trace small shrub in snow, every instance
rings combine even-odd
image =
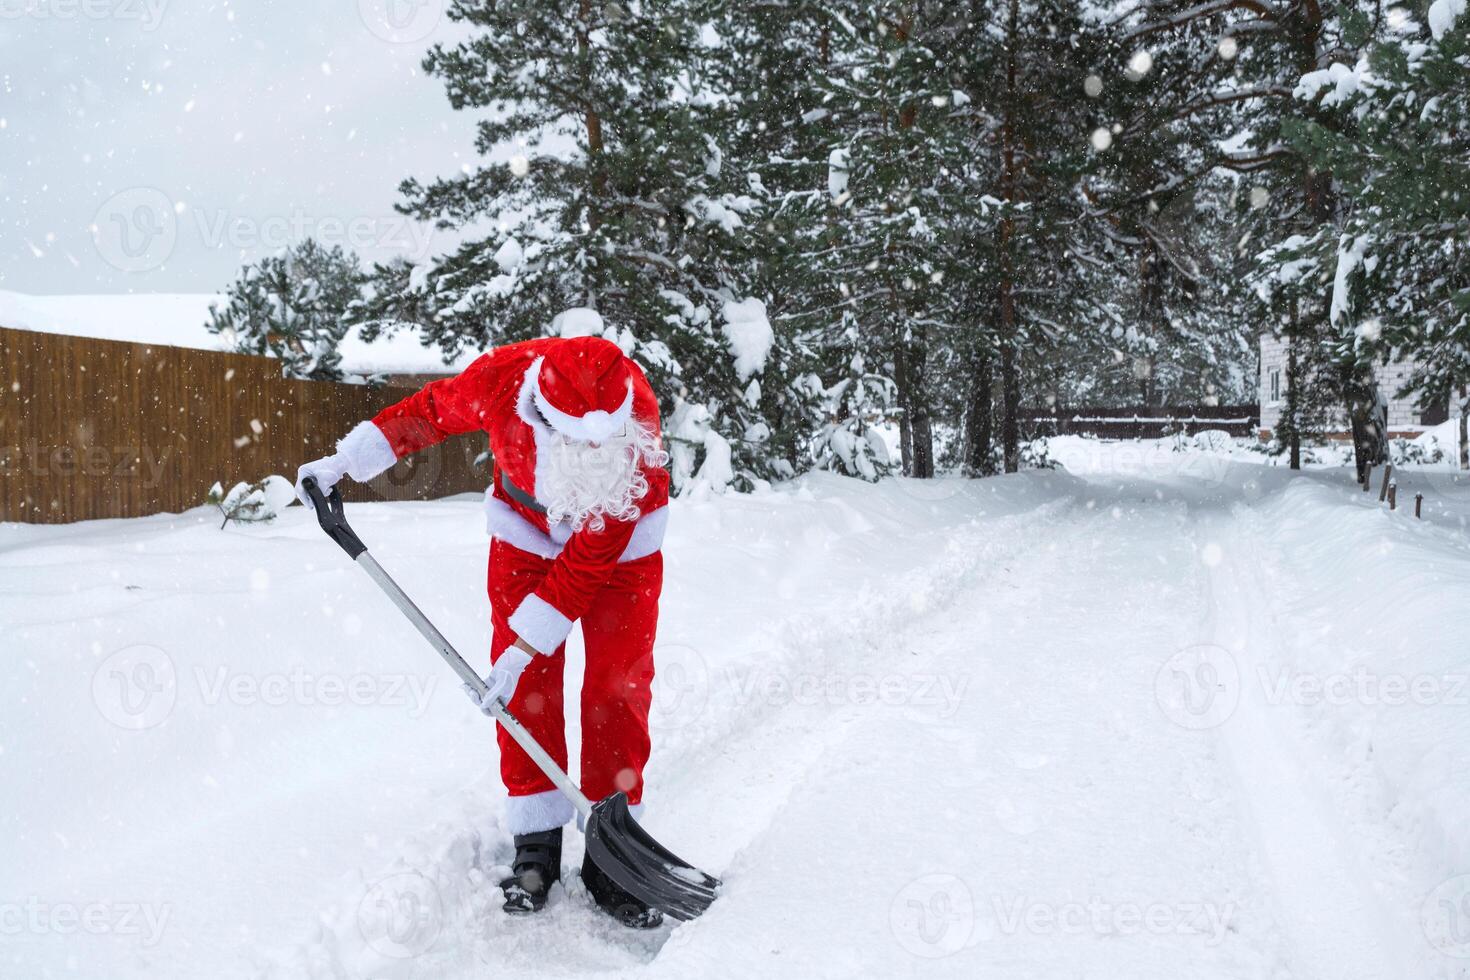
[[[1395,466],[1436,464],[1445,460],[1446,455],[1433,435],[1413,440],[1397,438],[1390,441],[1390,460]]]
[[[221,530],[232,521],[239,523],[254,523],[274,520],[282,509],[294,498],[294,489],[292,484],[281,476],[273,475],[255,483],[239,482],[226,494],[220,482],[214,484],[207,495],[206,503],[219,509],[224,519],[221,524]]]
[[[1056,469],[1061,464],[1051,457],[1048,438],[1042,437],[1019,444],[1019,470],[1035,469]],[[994,473],[1001,473],[1004,461],[1003,448],[998,445],[992,448],[991,456]]]
[[[1234,442],[1229,433],[1223,430],[1202,430],[1194,435],[1191,440],[1194,448],[1205,451],[1228,452],[1234,448]]]

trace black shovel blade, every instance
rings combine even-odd
[[[586,845],[592,861],[614,882],[636,898],[680,921],[689,921],[704,912],[715,900],[720,881],[688,864],[658,843],[639,825],[630,812],[625,793],[618,792],[594,805],[586,826]]]

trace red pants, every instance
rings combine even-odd
[[[594,802],[622,790],[632,805],[642,801],[643,770],[650,753],[648,721],[654,672],[653,653],[662,580],[662,552],[619,565],[581,618],[586,660],[581,701],[582,742],[580,771],[582,792]],[[563,682],[565,646],[548,655],[536,655],[524,671],[508,708],[563,769],[567,769]],[[511,737],[497,725],[502,778],[511,798],[508,810],[508,826],[514,835],[559,827],[571,819],[572,807]],[[491,545],[488,578],[493,623],[492,662],[516,640],[507,618],[549,571],[553,562],[496,540]]]

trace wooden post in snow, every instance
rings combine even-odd
[[[1416,519],[1422,519],[1422,511],[1423,493],[1415,493],[1415,502],[1414,515]]]
[[[1390,483],[1388,487],[1387,496],[1390,510],[1396,510],[1397,483]]]
[[[1392,463],[1386,463],[1380,489],[1379,502],[1383,502],[1387,495],[1393,468]]]

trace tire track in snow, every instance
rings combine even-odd
[[[1174,597],[1192,598],[1188,536],[1174,533],[1182,510],[1137,502],[1118,508],[1053,512],[1043,533],[990,565],[995,574],[973,576],[953,602],[910,621],[893,642],[920,653],[915,667],[972,679],[960,711],[950,717],[903,707],[836,713],[841,736],[829,738],[778,812],[739,852],[729,894],[699,922],[683,927],[649,967],[651,975],[914,975],[1052,980],[1063,977],[1238,978],[1270,976],[1280,943],[1269,916],[1260,914],[1245,829],[1210,740],[1184,736],[1154,706],[1152,681],[1159,662],[1193,627],[1197,602],[1178,608]],[[1163,912],[1176,928],[1154,932],[1114,911],[1132,906]],[[1105,907],[1101,925],[1061,918],[1087,909],[1095,898]],[[919,931],[908,931],[915,909],[943,913]],[[1222,915],[1212,920],[1195,911],[1205,904]]]
[[[1068,496],[1020,513],[975,522],[951,539],[950,547],[929,566],[915,569],[889,584],[888,595],[874,597],[858,610],[813,621],[804,614],[775,629],[776,639],[762,662],[729,664],[707,710],[714,716],[695,743],[656,756],[657,770],[670,774],[659,782],[659,823],[681,828],[676,852],[707,855],[713,866],[731,860],[768,828],[793,792],[800,788],[830,746],[844,739],[844,730],[863,715],[860,707],[786,702],[755,693],[761,680],[785,681],[817,676],[876,677],[897,669],[886,658],[905,645],[915,623],[942,618],[979,583],[998,576],[1002,563],[1027,550],[1039,530],[1053,525],[1078,506],[1074,497]],[[761,760],[758,772],[749,771],[750,760]],[[914,601],[927,604],[916,614]]]
[[[1205,613],[1200,625],[1200,641],[1221,645],[1236,661],[1238,704],[1216,730],[1225,754],[1232,764],[1242,804],[1249,812],[1280,918],[1294,952],[1294,976],[1319,980],[1377,980],[1408,975],[1409,964],[1419,960],[1417,944],[1394,929],[1395,919],[1370,887],[1355,860],[1353,842],[1300,753],[1299,737],[1285,708],[1269,704],[1261,670],[1281,663],[1270,622],[1270,602],[1259,580],[1252,532],[1238,513],[1208,513],[1196,522],[1195,535],[1205,562]]]

